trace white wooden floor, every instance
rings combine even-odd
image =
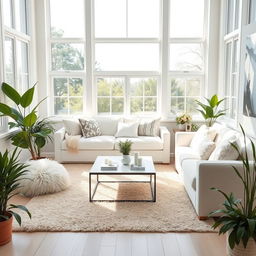
[[[0,247],[0,255],[3,256],[52,256],[124,256],[165,256],[169,255],[174,256],[220,256],[225,255],[225,240],[223,236],[221,237],[214,233],[154,233],[53,233],[40,232],[36,233],[14,233],[12,242],[4,246]]]

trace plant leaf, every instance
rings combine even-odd
[[[18,105],[20,104],[21,97],[19,93],[12,87],[6,83],[2,83],[2,90],[6,96],[10,98],[10,99]]]
[[[33,125],[35,123],[37,119],[37,114],[36,116],[35,112],[32,112],[26,116],[23,121],[24,125],[24,126],[29,127]]]
[[[33,87],[29,89],[22,95],[20,102],[21,106],[24,108],[28,107],[32,102],[34,94],[34,91],[35,87]]]

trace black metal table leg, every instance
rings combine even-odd
[[[154,174],[154,197],[153,202],[156,202],[156,174]]]
[[[89,198],[90,202],[92,202],[91,193],[91,174],[89,174]]]

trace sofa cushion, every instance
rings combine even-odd
[[[65,129],[66,133],[71,136],[82,135],[81,126],[78,120],[79,119],[64,119],[63,122]]]
[[[159,134],[160,118],[156,118],[158,119],[141,119],[140,122],[138,129],[138,135],[141,136],[158,136]]]
[[[101,132],[97,121],[93,119],[80,119],[79,117],[79,121],[81,125],[81,129],[82,131],[83,137],[87,138],[91,137],[100,136],[101,134]]]
[[[197,151],[199,155],[201,160],[208,160],[210,156],[214,150],[216,146],[214,142],[208,139],[204,140],[203,140],[200,145],[198,145]]]
[[[119,146],[118,145],[120,141],[124,141],[128,139],[133,142],[132,146],[132,150],[143,150],[147,151],[154,150],[163,150],[163,142],[160,137],[141,136],[139,136],[135,138],[118,138],[116,139],[115,148],[117,150],[119,150]]]
[[[96,116],[92,118],[95,119],[97,121],[102,134],[102,135],[113,136],[116,134],[119,121],[121,121],[121,118],[111,117],[106,117]]]
[[[138,137],[138,129],[139,123],[137,122],[131,123],[127,123],[119,122],[118,125],[118,130],[116,134],[115,133],[115,137]]]
[[[194,151],[191,147],[176,147],[175,154],[175,158],[177,158],[177,159],[180,163],[182,166],[182,162],[187,159],[193,159],[200,160],[200,157],[198,153]]]
[[[114,150],[115,141],[115,137],[111,136],[95,136],[97,137],[92,137],[88,138],[82,137],[81,138],[79,141],[78,148],[78,150]],[[67,150],[68,150],[66,143],[66,140],[64,140],[62,144],[62,149]]]

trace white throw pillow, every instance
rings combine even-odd
[[[71,136],[82,135],[81,127],[79,121],[75,119],[64,119],[63,122],[65,129],[68,134],[69,135]]]
[[[202,141],[202,142],[199,146],[198,144],[197,152],[200,157],[201,160],[208,160],[210,156],[214,150],[216,146],[214,142],[207,139],[207,140]]]
[[[206,125],[202,125],[204,126],[201,126],[193,137],[192,141],[191,142],[190,147],[196,150],[197,150],[198,146],[199,145],[203,143],[201,142],[208,140],[213,141],[215,139],[216,135],[216,129],[212,127],[207,127]]]
[[[115,133],[115,137],[138,137],[138,128],[139,124],[138,122],[130,123],[126,123],[120,122],[118,125],[118,130],[116,134]]]
[[[237,160],[237,159],[239,155],[235,148],[230,144],[231,142],[235,144],[236,144],[237,138],[236,136],[229,138],[225,138],[225,139],[218,143],[215,150],[214,150],[209,158],[209,160]]]

